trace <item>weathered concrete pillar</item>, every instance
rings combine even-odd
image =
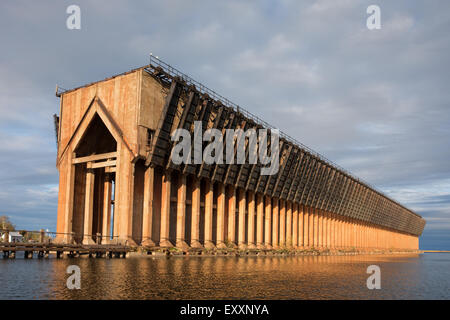
[[[348,248],[352,247],[351,246],[351,230],[350,219],[348,218],[346,218],[345,223],[345,227],[346,241],[345,239],[346,245],[344,245]]]
[[[366,248],[366,227],[365,222],[362,222],[361,225],[361,248]]]
[[[361,248],[365,250],[366,239],[366,235],[365,222],[361,222],[360,229],[361,240],[360,243]]]
[[[337,232],[336,227],[336,215],[333,213],[329,213],[330,215],[330,248],[336,248],[337,244],[336,237],[337,239],[336,232]]]
[[[160,236],[160,240],[159,247],[173,247],[173,245],[170,241],[169,237],[170,225],[170,214],[171,178],[171,173],[166,171],[162,176],[162,181],[161,204],[161,223]]]
[[[356,224],[357,235],[356,244],[357,248],[361,248],[361,224],[362,223],[358,222]]]
[[[185,234],[185,230],[186,208],[186,188],[187,190],[186,181],[186,177],[184,174],[180,174],[178,179],[177,202],[177,214],[176,237],[176,247],[183,249],[186,249],[190,246],[186,243]]]
[[[390,244],[390,248],[395,249],[396,245],[396,244],[393,232],[392,230],[389,230],[389,236]]]
[[[272,248],[271,241],[271,237],[272,229],[271,225],[272,215],[271,197],[267,196],[265,196],[265,234],[264,241],[265,247],[266,249],[270,249]]]
[[[248,224],[247,222],[248,228],[248,240],[247,245],[248,249],[252,249],[256,248],[255,241],[255,193],[252,191],[248,191]]]
[[[293,231],[292,232],[292,246],[295,248],[299,247],[298,246],[298,227],[299,217],[298,204],[296,203],[292,203],[293,226],[292,227]]]
[[[323,213],[321,210],[317,209],[316,208],[316,212],[318,216],[318,239],[317,244],[318,242],[318,248],[323,248],[323,236],[324,232],[323,223]]]
[[[236,192],[235,188],[231,185],[228,189],[228,233],[227,238],[229,243],[234,245],[236,242]]]
[[[333,248],[333,240],[334,242],[333,235],[333,213],[329,212],[327,212],[327,224],[328,234],[327,238],[328,248]]]
[[[390,231],[388,230],[385,231],[386,235],[386,247],[387,249],[391,249],[393,247],[391,246]]]
[[[329,213],[325,211],[323,211],[323,217],[324,221],[323,226],[323,244],[324,248],[329,248],[330,230],[330,224],[329,217]]]
[[[340,216],[336,214],[333,214],[334,219],[334,248],[340,248],[340,230],[339,232],[340,224]]]
[[[68,161],[67,166],[71,169],[67,170],[66,184],[67,196],[64,205],[65,216],[64,217],[64,235],[63,239],[64,243],[72,244],[74,240],[72,236],[73,228],[73,209],[74,205],[73,200],[74,202],[75,174],[75,165],[71,164],[72,158],[68,157]],[[60,175],[60,179],[64,180],[63,175]],[[74,153],[72,153],[72,157],[76,157]]]
[[[378,249],[384,249],[384,239],[385,241],[384,234],[384,230],[376,227],[377,233],[377,237]]]
[[[303,248],[304,246],[304,210],[302,205],[299,205],[296,203],[298,207],[298,246],[299,248]]]
[[[343,221],[344,245],[343,243],[344,248],[348,248],[350,247],[349,238],[349,225],[348,218],[345,217]]]
[[[371,244],[371,248],[379,249],[378,248],[377,229],[376,231],[370,223]]]
[[[152,239],[153,220],[154,206],[154,168],[148,167],[145,172],[144,177],[143,214],[142,244],[142,245],[151,247],[156,245]]]
[[[336,223],[336,216],[334,213],[330,213],[331,232],[330,237],[330,247],[334,249],[335,248],[337,247],[337,237],[336,232],[337,234]]]
[[[286,246],[288,247],[292,247],[292,204],[290,201],[286,201]]]
[[[246,193],[245,189],[240,188],[239,191],[239,209],[238,224],[239,222],[238,229],[238,245],[240,249],[244,249],[246,248],[245,235],[245,228],[246,206]]]
[[[192,197],[191,230],[191,237],[190,246],[194,248],[203,248],[199,240],[200,224],[199,225],[200,219],[200,205],[201,195],[200,180],[196,177],[192,177]]]
[[[385,247],[389,249],[391,247],[390,238],[390,234],[389,230],[387,230],[385,231],[386,237],[386,243]]]
[[[117,141],[117,147],[118,153],[115,178],[114,216],[114,236],[118,236],[117,241],[122,244],[131,245],[137,245],[132,237],[133,217],[134,179],[135,165],[133,161],[134,156],[125,145],[124,143]]]
[[[312,208],[310,207],[308,207],[309,217],[309,232],[308,230],[309,238],[309,247],[312,248],[315,246],[314,238],[315,236],[315,230],[314,225],[315,225],[314,221],[315,219],[315,215]]]
[[[95,174],[93,169],[87,169],[86,176],[86,187],[85,200],[84,217],[84,221],[83,244],[95,244],[92,236],[93,218],[94,194],[94,190]]]
[[[353,227],[351,218],[348,218],[347,221],[347,226],[348,238],[348,242],[347,246],[348,248],[352,248],[353,246]]]
[[[273,198],[272,217],[272,243],[272,247],[275,249],[279,247],[279,202],[278,198]]]
[[[309,248],[310,247],[309,236],[309,221],[310,221],[308,208],[306,206],[302,205],[302,210],[304,214],[304,218],[303,222],[304,226],[303,237],[303,245],[305,248]]]
[[[314,237],[313,241],[314,245],[314,248],[318,248],[319,246],[319,214],[317,210],[316,209],[312,209],[314,213],[314,223],[313,221],[314,227]]]
[[[111,226],[111,211],[112,189],[112,180],[110,174],[106,174],[104,182],[104,189],[103,208],[102,212],[103,216],[102,223],[102,230],[101,243],[106,244],[110,242]]]
[[[331,239],[331,228],[330,213],[326,212],[324,213],[325,223],[325,235],[324,237],[325,241],[325,245],[324,243],[325,248],[329,248],[332,246],[330,245]]]
[[[366,222],[363,222],[362,230],[363,240],[362,247],[364,248],[368,248],[368,241],[367,241],[368,239],[367,226]]]
[[[359,247],[362,248],[363,248],[364,244],[364,226],[362,222],[360,222],[359,225]]]
[[[386,233],[384,229],[383,227],[383,229],[379,229],[379,245],[380,249],[385,249],[386,247]]]
[[[323,243],[322,243],[324,248],[328,248],[328,238],[329,234],[328,225],[328,213],[324,211],[322,211],[323,219],[323,239]]]
[[[333,232],[332,230],[333,226],[332,213],[330,212],[326,212],[327,218],[327,248],[331,249],[332,248],[333,236]]]
[[[343,248],[344,246],[344,239],[343,222],[343,217],[341,216],[339,216],[338,223],[338,238],[339,248]]]
[[[337,226],[336,215],[333,213],[331,213],[331,245],[330,243],[331,248],[335,249],[338,246],[337,241]]]
[[[281,248],[286,246],[286,205],[285,200],[280,199],[279,201],[280,211],[280,221],[279,240]]]
[[[204,235],[205,233],[204,245],[206,249],[211,249],[215,248],[213,241],[213,187],[213,183],[207,179],[205,185],[206,186],[205,191],[205,230]]]
[[[319,210],[320,213],[319,218],[319,227],[321,227],[321,231],[319,233],[319,238],[322,239],[318,241],[321,242],[319,245],[320,248],[325,248],[326,246],[326,230],[327,232],[326,225],[326,216],[324,211],[323,210]]]
[[[263,216],[264,208],[264,204],[263,197],[261,194],[257,193],[256,197],[257,213],[257,236],[256,243],[258,248],[263,248],[264,245],[263,240],[263,229],[264,229],[263,225],[264,221],[263,222],[264,217]]]
[[[392,232],[391,230],[388,231],[389,237],[388,236],[389,240],[389,248],[392,248],[390,249],[394,248],[394,244]]]
[[[354,228],[352,219],[349,219],[348,223],[349,229],[349,247],[352,248],[354,247],[353,240],[353,236]]]
[[[373,226],[372,225],[373,241],[373,246],[377,249],[381,248],[380,247],[379,234],[379,229]]]
[[[372,228],[372,224],[370,223],[369,222],[369,227],[370,243],[370,248],[375,249],[377,248],[377,243],[375,230]]]
[[[224,184],[220,183],[218,184],[217,201],[217,231],[216,229],[217,248],[221,249],[226,248],[225,239],[225,203],[226,201],[225,188]]]
[[[327,212],[326,212],[322,210],[321,209],[323,222],[322,231],[322,244],[323,248],[328,248],[328,242],[327,244],[328,234],[328,220],[327,216],[328,216]]]
[[[370,236],[371,236],[370,232],[370,228],[369,223],[366,223],[365,230],[366,228],[366,246],[367,248],[371,248]]]
[[[376,229],[371,225],[370,227],[371,237],[371,247],[374,248],[378,249],[379,248],[378,239],[378,230]]]
[[[348,247],[351,248],[353,247],[353,223],[352,218],[348,218],[347,225],[348,223]]]
[[[367,227],[365,222],[363,222],[362,227],[362,246],[365,250],[368,247],[367,242]]]
[[[378,244],[379,249],[384,249],[385,247],[385,234],[384,229],[378,229],[378,240],[379,246]]]
[[[362,229],[363,231],[361,222],[358,222],[357,229],[358,227],[358,237],[357,246],[360,248],[362,248],[362,238],[363,240],[362,235],[363,237]]]

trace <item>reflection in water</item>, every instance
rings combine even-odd
[[[432,299],[449,299],[450,277],[450,254],[423,254],[425,255],[343,256],[241,257],[162,257],[115,259],[69,259],[25,260],[21,259],[0,261],[0,282],[2,286],[0,293],[0,299],[36,298],[41,299]],[[72,264],[78,265],[81,270],[81,290],[66,289],[66,267]],[[368,290],[365,282],[369,276],[366,272],[368,266],[374,264],[381,267],[381,290]]]

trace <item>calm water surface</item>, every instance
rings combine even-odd
[[[0,299],[450,299],[450,254],[442,254],[430,253],[421,255],[373,256],[262,257],[161,257],[114,259],[32,259],[0,260]],[[81,290],[69,290],[66,286],[66,267],[75,264],[81,268]],[[366,284],[368,276],[366,272],[368,265],[378,265],[381,269],[381,290],[368,290]]]

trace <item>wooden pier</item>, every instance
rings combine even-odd
[[[0,243],[0,252],[2,252],[5,259],[9,258],[13,259],[17,256],[18,252],[23,252],[25,259],[33,258],[35,252],[38,258],[48,258],[50,254],[54,254],[59,259],[65,255],[68,257],[72,258],[84,256],[99,258],[105,257],[106,258],[125,258],[127,253],[133,250],[131,247],[127,246],[111,244],[97,245],[98,244],[90,245],[67,244],[45,243]]]

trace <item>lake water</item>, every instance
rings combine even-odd
[[[113,259],[24,259],[18,258],[14,260],[0,259],[0,299],[450,299],[450,254],[429,253],[418,255],[313,256],[220,257],[160,257]],[[69,276],[66,272],[68,265],[79,265],[81,272],[81,290],[69,290],[66,285],[66,281]],[[369,265],[378,265],[381,270],[381,290],[369,290],[366,285],[366,281],[369,276],[366,272]]]

